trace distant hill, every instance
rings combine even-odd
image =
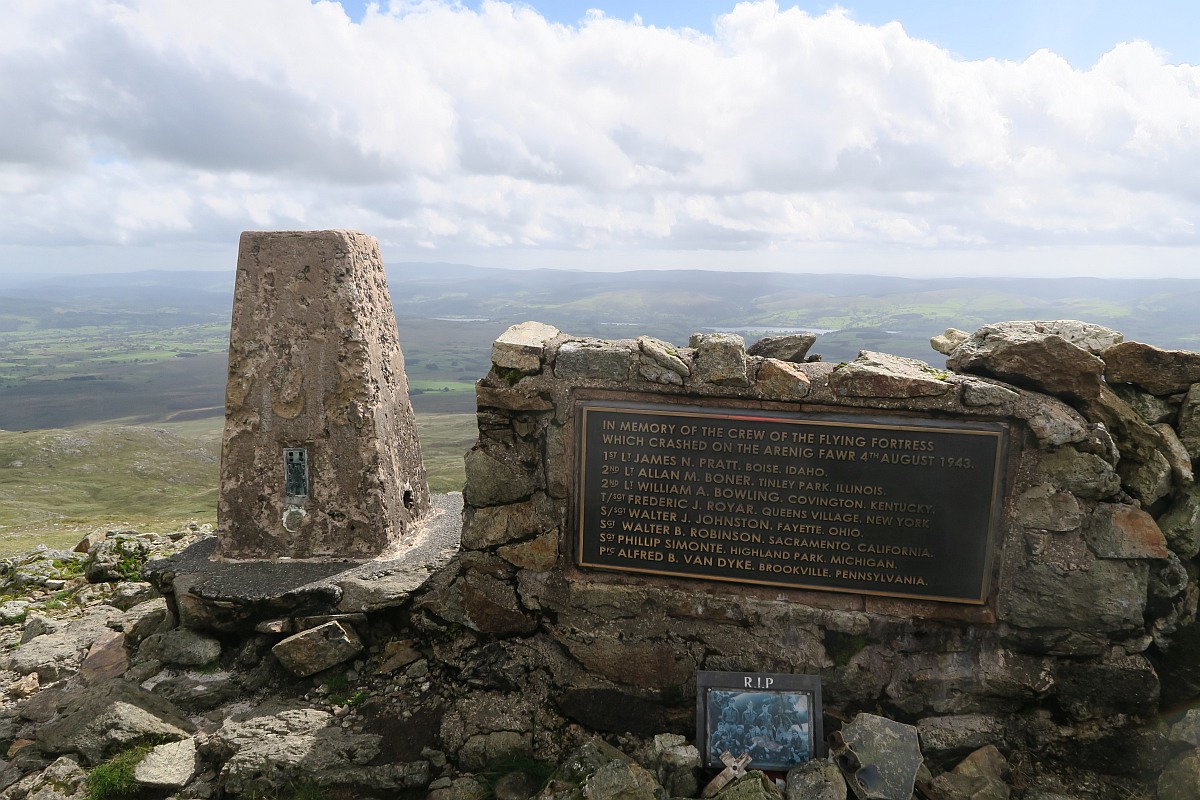
[[[577,335],[618,338],[647,334],[684,345],[692,332],[717,329],[741,332],[749,343],[766,334],[802,329],[822,332],[813,351],[834,362],[852,359],[862,349],[881,350],[940,364],[943,357],[929,349],[928,339],[950,326],[971,330],[989,322],[1016,319],[1075,318],[1108,325],[1135,339],[1169,348],[1200,349],[1200,331],[1193,319],[1200,302],[1200,280],[947,278],[921,279],[876,276],[704,271],[699,270],[607,272],[496,269],[459,264],[409,262],[389,265],[388,272],[415,407],[420,411],[473,411],[474,381],[489,369],[490,342],[513,322],[540,320]],[[0,429],[65,427],[116,420],[143,424],[221,416],[234,270],[215,272],[167,270],[45,278],[6,277],[0,284]]]

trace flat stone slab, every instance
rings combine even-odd
[[[559,335],[560,331],[551,325],[531,321],[511,326],[494,341],[492,349],[492,362],[497,366],[504,369],[513,369],[530,375],[541,371],[543,353],[547,342]]]
[[[135,769],[135,780],[141,785],[161,788],[178,789],[186,785],[196,773],[197,761],[197,747],[195,738],[189,738],[181,741],[160,745],[151,750]]]
[[[370,561],[330,560],[212,561],[218,537],[207,539],[167,559],[149,563],[144,573],[165,593],[174,592],[185,626],[229,631],[250,630],[260,622],[284,616],[330,614],[379,609],[403,603],[411,593],[419,589],[434,572],[458,552],[462,523],[462,493],[431,496],[433,511],[394,549]],[[345,599],[355,600],[353,609],[339,605]]]

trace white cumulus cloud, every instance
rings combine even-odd
[[[964,60],[906,33],[901,24],[866,25],[839,11],[816,17],[763,0],[735,5],[708,35],[591,15],[576,27],[549,22],[528,6],[488,1],[477,12],[444,0],[397,3],[351,23],[337,3],[164,0],[16,0],[4,6],[0,44],[0,247],[233,242],[241,229],[352,227],[380,236],[387,254],[524,254],[539,250],[592,254],[601,262],[607,252],[725,253],[750,265],[764,253],[778,259],[832,249],[965,254],[994,249],[1098,246],[1196,248],[1200,163],[1200,67],[1171,64],[1147,42],[1119,43],[1089,70],[1075,69],[1054,53],[1041,50],[1022,62]]]

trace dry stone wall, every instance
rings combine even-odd
[[[804,359],[812,338],[766,341],[747,351],[736,334],[696,334],[685,348],[653,339],[605,340],[576,337],[537,322],[514,326],[494,342],[491,373],[477,384],[479,441],[466,457],[465,516],[458,568],[441,572],[417,606],[439,624],[456,623],[493,642],[512,680],[501,687],[519,708],[534,694],[551,698],[558,712],[594,730],[692,733],[696,670],[811,673],[822,676],[826,707],[847,715],[868,709],[918,724],[927,756],[958,755],[988,743],[1111,772],[1161,769],[1166,739],[1153,726],[1165,690],[1159,673],[1175,671],[1173,701],[1189,694],[1187,669],[1171,666],[1172,654],[1195,627],[1200,519],[1200,494],[1193,482],[1192,463],[1200,451],[1200,355],[1157,350],[1094,324],[1058,321],[1009,323],[936,337],[932,345],[949,355],[949,369],[871,351],[844,365]],[[1005,490],[992,561],[991,591],[982,605],[580,569],[575,554],[576,403],[583,399],[675,404],[775,412],[881,414],[931,420],[1002,423],[1008,433]],[[516,733],[517,749],[538,750],[534,737]]]

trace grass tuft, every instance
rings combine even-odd
[[[120,753],[90,770],[87,775],[87,800],[110,800],[136,796],[141,788],[135,779],[134,774],[136,767],[155,746],[151,744],[143,744]]]

